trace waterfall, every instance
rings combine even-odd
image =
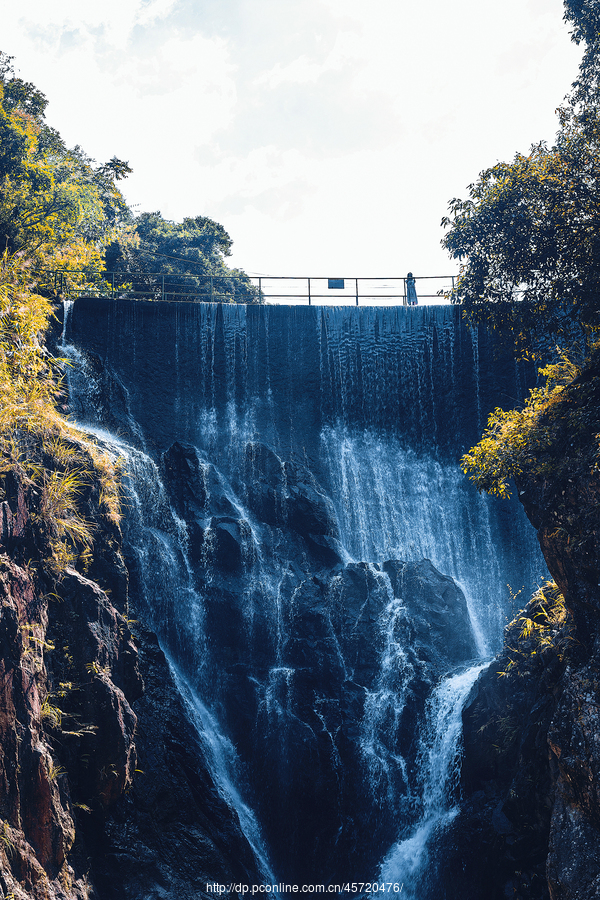
[[[240,793],[238,785],[238,776],[239,763],[233,744],[223,734],[215,717],[202,702],[197,694],[185,679],[173,661],[167,657],[175,682],[183,698],[203,744],[208,751],[213,775],[222,797],[236,810],[242,831],[251,847],[258,864],[258,869],[265,883],[273,883],[276,879],[271,868],[262,837],[255,815]]]
[[[422,780],[421,815],[415,827],[392,848],[382,865],[378,880],[403,885],[402,894],[408,900],[423,900],[431,895],[427,881],[435,864],[428,852],[434,835],[439,835],[458,813],[455,794],[460,756],[458,744],[462,724],[461,717],[465,701],[479,674],[488,666],[485,662],[444,679],[428,701],[428,727],[421,739],[419,758]]]
[[[204,603],[193,584],[193,577],[188,555],[188,538],[185,523],[177,517],[169,501],[156,464],[147,454],[131,446],[105,429],[89,422],[77,424],[88,435],[92,435],[112,457],[124,460],[124,535],[130,570],[135,569],[141,589],[146,620],[157,632],[175,683],[182,697],[210,764],[211,774],[222,798],[235,811],[242,831],[255,855],[257,868],[266,883],[275,881],[258,823],[239,786],[240,766],[234,746],[221,729],[218,721],[186,677],[183,670],[194,672],[197,683],[201,684],[206,672],[208,658],[204,622]],[[61,349],[70,365],[67,376],[71,394],[83,389],[88,399],[97,395],[99,388],[85,355],[65,340],[71,304],[65,304]]]
[[[381,617],[380,627],[385,636],[377,682],[372,690],[367,692],[360,741],[360,748],[367,764],[368,776],[373,790],[383,783],[385,800],[394,804],[398,791],[397,780],[408,791],[407,761],[399,754],[390,750],[395,743],[406,701],[409,686],[414,677],[414,663],[398,635],[397,630],[398,620],[404,618],[406,611],[402,601],[392,596]]]
[[[126,460],[125,544],[127,561],[145,618],[156,632],[203,745],[217,786],[236,813],[266,881],[274,870],[295,883],[365,881],[379,869],[383,880],[404,883],[404,896],[426,900],[425,875],[433,840],[453,817],[462,707],[486,657],[500,645],[503,617],[510,611],[508,587],[530,586],[541,569],[534,537],[517,505],[506,510],[478,495],[458,467],[458,458],[475,440],[486,413],[505,396],[521,396],[531,374],[497,354],[489,336],[468,334],[453,308],[393,309],[262,308],[188,304],[92,302],[84,298],[65,311],[62,349],[74,364],[68,376],[74,418]]]
[[[451,575],[461,584],[466,596],[479,654],[485,657],[497,645],[502,626],[503,605],[497,601],[508,596],[506,578],[494,542],[494,532],[489,499],[477,494],[457,466],[414,453],[392,438],[383,438],[368,432],[356,435],[343,428],[326,427],[321,436],[328,478],[339,524],[342,544],[352,559],[376,562],[388,559],[430,559],[439,570]],[[535,558],[535,545],[529,537],[530,551],[523,559]],[[525,577],[533,580],[532,573],[526,572]]]
[[[240,786],[240,766],[234,746],[223,732],[216,717],[201,699],[199,690],[212,673],[207,671],[209,654],[206,642],[203,600],[195,588],[188,553],[188,540],[185,523],[178,518],[170,504],[156,464],[144,453],[130,446],[105,430],[89,425],[83,426],[86,433],[94,436],[108,452],[124,460],[125,511],[124,531],[130,571],[135,570],[141,589],[146,619],[158,635],[173,676],[211,765],[211,774],[223,799],[235,810],[242,830],[255,855],[258,869],[267,883],[275,881],[256,817],[243,796]],[[184,672],[192,672],[197,686],[192,685]]]

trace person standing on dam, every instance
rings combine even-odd
[[[414,306],[418,305],[418,299],[416,291],[415,283],[415,279],[411,271],[407,273],[406,280],[406,288],[407,306]]]

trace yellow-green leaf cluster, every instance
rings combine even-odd
[[[578,403],[574,402],[567,388],[576,382],[581,373],[581,368],[569,355],[562,353],[559,361],[540,370],[540,374],[546,379],[544,386],[532,390],[523,408],[506,411],[497,408],[489,417],[487,427],[480,441],[461,460],[462,470],[468,474],[479,490],[505,498],[510,496],[509,481],[526,476],[557,474],[561,468],[574,466],[575,449],[568,454],[556,438],[566,430],[576,440],[578,435],[599,431],[598,409],[594,420],[594,404]],[[588,465],[592,466],[595,460],[587,460]]]
[[[35,87],[15,77],[8,57],[0,52],[0,246],[12,253],[24,253],[35,265],[36,275],[47,269],[61,268],[96,271],[102,268],[104,247],[118,236],[120,226],[132,217],[115,181],[131,171],[127,164],[115,158],[102,166],[95,166],[79,147],[68,149],[59,134],[44,122],[45,98]]]
[[[115,526],[120,521],[119,468],[116,462],[83,439],[57,411],[55,404],[60,388],[58,360],[52,358],[44,346],[44,336],[52,311],[49,300],[33,291],[29,283],[30,265],[21,255],[10,257],[6,251],[0,260],[0,475],[12,472],[31,489],[36,499],[31,519],[50,551],[49,565],[58,572],[74,562],[92,544],[93,528],[82,510],[82,497],[97,482],[99,513]]]

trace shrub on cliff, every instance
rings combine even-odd
[[[6,252],[0,260],[0,496],[4,476],[10,473],[30,488],[37,500],[32,520],[39,534],[40,543],[49,550],[48,564],[56,571],[62,571],[92,544],[92,529],[81,509],[81,496],[92,481],[99,484],[99,507],[109,522],[117,523],[119,515],[117,467],[114,462],[70,426],[55,406],[60,389],[60,361],[53,358],[42,345],[52,310],[48,299],[35,292],[30,283],[30,265],[19,256],[10,257]]]
[[[462,458],[462,469],[469,475],[479,490],[502,497],[510,497],[509,480],[519,482],[527,478],[550,477],[558,479],[581,474],[588,475],[597,469],[600,463],[600,399],[597,373],[600,362],[600,349],[596,349],[583,365],[578,365],[568,354],[563,354],[558,362],[541,369],[540,373],[546,380],[544,386],[532,390],[523,408],[506,411],[497,408],[489,417],[487,427],[480,441]]]

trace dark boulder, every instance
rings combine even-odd
[[[271,449],[259,442],[247,442],[245,449],[244,466],[245,464],[244,479],[246,501],[249,508],[260,521],[272,526],[282,526],[285,521],[285,513],[284,506],[286,473],[283,461]]]
[[[428,559],[413,563],[405,563],[394,560],[385,562],[382,569],[390,576],[394,596],[402,598],[411,621],[413,644],[419,657],[434,666],[440,674],[478,655],[466,599],[461,589],[451,577],[440,573]]]
[[[238,511],[226,495],[226,487],[221,476],[213,465],[205,460],[194,446],[176,442],[163,455],[162,460],[163,470],[170,497],[176,512],[189,523],[190,520],[204,524],[213,516],[237,516]]]
[[[158,900],[162,897],[182,897],[191,898],[207,896],[207,884],[236,882],[246,884],[263,883],[266,875],[257,869],[255,856],[241,828],[237,813],[224,799],[210,772],[212,762],[173,679],[171,671],[154,635],[140,625],[137,630],[140,647],[140,665],[145,685],[144,695],[136,704],[139,771],[131,790],[116,803],[105,821],[94,819],[87,821],[86,837],[93,848],[92,874],[102,900]]]
[[[245,452],[245,483],[246,501],[249,508],[259,520],[269,525],[292,531],[304,539],[313,557],[324,566],[333,566],[341,562],[343,554],[339,543],[337,523],[332,502],[320,486],[310,470],[296,461],[284,461],[268,447],[258,442],[248,442]]]

